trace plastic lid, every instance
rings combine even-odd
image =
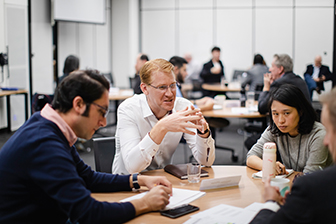
[[[271,152],[276,152],[276,144],[273,142],[269,142],[265,143],[263,147],[264,151]]]

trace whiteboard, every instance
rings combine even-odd
[[[104,24],[106,16],[105,15],[105,0],[54,0],[52,5],[52,9],[53,15],[54,20],[61,21],[80,22],[87,23]]]

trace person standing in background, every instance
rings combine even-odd
[[[204,83],[220,83],[222,77],[225,77],[224,72],[224,68],[223,64],[220,59],[220,52],[221,52],[220,48],[215,46],[216,47],[213,47],[211,51],[212,55],[212,59],[208,62],[204,64],[200,76],[203,80]]]

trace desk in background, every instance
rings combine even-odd
[[[6,97],[7,115],[7,131],[10,132],[11,132],[11,113],[10,96],[13,95],[18,95],[22,94],[24,95],[25,111],[25,120],[29,119],[28,118],[28,91],[26,90],[15,90],[11,91],[0,91],[0,97]]]
[[[133,96],[134,94],[133,89],[124,89],[114,88],[110,88],[109,96],[109,100],[115,102],[115,123],[111,124],[114,125],[116,125],[117,121],[117,109],[120,101],[124,100]]]
[[[252,179],[252,174],[258,172],[245,166],[213,166],[210,168],[202,168],[209,172],[209,177],[200,178],[201,180],[228,176],[241,175],[241,180],[238,187],[232,187],[210,190],[206,190],[206,195],[190,203],[199,207],[201,211],[211,208],[220,204],[225,204],[243,208],[255,202],[263,202],[264,185],[261,179]],[[128,222],[129,223],[182,223],[188,220],[190,216],[197,213],[191,213],[176,219],[171,219],[160,215],[159,211],[144,214]],[[162,169],[158,170],[154,170],[141,173],[142,174],[152,176],[166,176],[168,180],[172,183],[174,188],[177,188],[193,190],[199,190],[200,183],[196,183],[192,184],[187,181],[189,180],[182,180],[167,173]],[[92,197],[99,201],[118,202],[123,199],[134,195],[134,192],[119,192],[117,193],[96,193],[92,194]],[[295,175],[293,174],[288,178],[292,180]]]
[[[208,84],[204,83],[206,84],[202,84],[202,88],[209,91],[222,92],[240,92],[241,88],[240,85],[236,85],[235,83],[229,83],[229,85],[227,86],[221,85],[220,83],[214,84]]]
[[[240,102],[236,100],[225,100],[223,104],[223,105],[222,109],[215,109],[210,111],[206,111],[202,112],[203,116],[206,117],[226,118],[263,118],[267,116],[261,114],[257,111],[247,111],[246,112],[247,108],[234,106],[236,105],[240,105]],[[240,111],[239,107],[240,108],[242,109]]]

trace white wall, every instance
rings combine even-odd
[[[111,9],[110,1],[107,0],[105,12],[106,14],[106,22],[104,25],[96,24],[79,23],[69,22],[58,22],[58,72],[59,72],[58,76],[62,75],[63,68],[66,57],[71,54],[78,56],[80,59],[80,69],[92,68],[100,71],[104,73],[111,72]]]
[[[129,88],[129,81],[128,77],[134,76],[135,72],[134,68],[136,57],[139,52],[139,9],[138,0],[112,0],[112,8],[111,6],[112,14],[112,61],[111,59],[112,67],[112,73],[114,77],[116,86],[121,87]]]
[[[31,26],[32,48],[31,50],[33,55],[32,60],[32,94],[36,93],[53,94],[54,90],[53,79],[53,52],[52,35],[52,31],[50,9],[50,1],[40,0],[31,1]]]
[[[333,22],[334,2],[330,0],[281,0],[207,0],[141,0],[141,7],[142,49],[152,58],[163,58],[167,59],[175,55],[183,56],[187,52],[191,52],[196,60],[204,63],[211,58],[210,50],[215,44],[222,49],[221,58],[225,68],[226,78],[231,79],[234,69],[248,69],[252,64],[254,53],[261,53],[269,66],[275,53],[286,53],[293,57],[294,65],[294,72],[302,76],[307,64],[312,63],[316,54],[322,54],[323,62],[332,67],[333,33]]]

